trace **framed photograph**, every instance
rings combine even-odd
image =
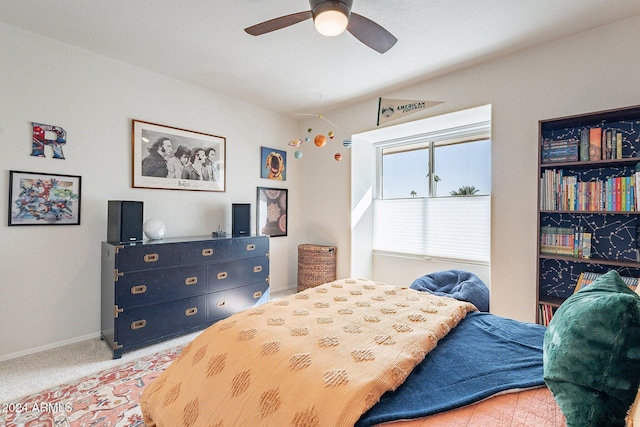
[[[15,171],[10,171],[9,188],[9,207],[8,226],[34,225],[80,225],[81,181],[81,176]]]
[[[265,147],[261,147],[261,178],[282,181],[286,181],[286,151]]]
[[[267,235],[272,237],[287,236],[287,221],[288,199],[288,190],[284,189],[257,187],[257,226],[256,230],[258,235]]]
[[[218,136],[141,121],[133,120],[132,128],[133,168],[133,187],[161,189],[225,192],[226,170],[225,164],[226,158],[226,138]]]

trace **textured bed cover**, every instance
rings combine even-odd
[[[483,401],[450,411],[418,419],[392,422],[381,424],[378,427],[530,427],[566,427],[565,419],[548,388],[541,387],[523,391],[498,395]]]
[[[146,388],[140,402],[145,422],[149,426],[191,427],[219,425],[233,426],[282,426],[289,425],[322,427],[352,426],[365,411],[375,404],[385,391],[396,389],[431,349],[470,312],[477,310],[472,304],[404,288],[399,288],[364,280],[344,280],[316,287],[265,305],[236,314],[210,327],[192,342],[163,374]]]
[[[412,372],[401,386],[393,392],[386,393],[377,404],[361,417],[356,426],[366,427],[399,419],[418,418],[461,407],[509,390],[539,387],[544,385],[543,372],[543,341],[545,328],[539,325],[509,319],[487,313],[474,312],[469,314],[449,334],[439,341],[437,345]]]

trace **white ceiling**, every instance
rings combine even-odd
[[[269,19],[310,9],[306,0],[0,0],[0,21],[84,49],[278,112],[318,114],[361,98],[385,96],[393,89],[522,49],[640,14],[640,0],[354,0],[353,11],[379,23],[398,38],[397,44],[385,54],[380,54],[365,46],[347,32],[337,37],[327,38],[316,33],[311,20],[271,33],[256,37],[245,34],[244,28]],[[586,64],[593,54],[585,51]]]

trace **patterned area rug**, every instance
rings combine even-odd
[[[26,427],[79,427],[92,426],[127,427],[144,426],[143,418],[138,405],[139,399],[146,386],[165,370],[181,351],[184,346],[174,348],[91,375],[84,377],[73,383],[60,385],[44,391],[25,397],[16,402],[4,403],[0,409],[0,425]]]

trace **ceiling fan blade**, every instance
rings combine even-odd
[[[398,39],[377,23],[361,15],[351,12],[351,13],[347,29],[350,33],[364,44],[380,53],[384,53],[394,46]]]
[[[278,30],[298,23],[313,17],[311,11],[305,11],[288,15],[273,19],[245,28],[245,32],[251,35],[256,36]]]

